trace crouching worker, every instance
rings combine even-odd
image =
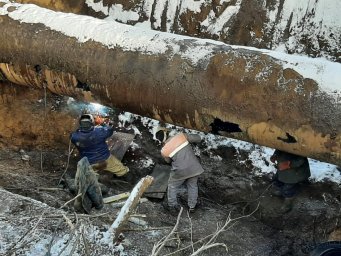
[[[76,199],[74,203],[74,207],[77,212],[81,212],[90,213],[91,209],[95,206],[95,209],[99,210],[103,208],[103,199],[101,189],[99,184],[97,180],[97,176],[90,165],[89,161],[88,161],[87,157],[83,157],[77,164],[77,170],[75,178],[75,186],[77,193]]]
[[[193,213],[197,204],[198,194],[198,176],[204,171],[190,144],[188,143],[198,143],[201,141],[201,137],[196,134],[188,134],[180,133],[167,139],[167,131],[163,130],[159,130],[155,135],[156,139],[162,143],[161,155],[162,155],[166,162],[171,163],[172,167],[168,184],[167,199],[168,197],[168,210],[174,214],[181,210],[177,200],[177,196],[180,188],[184,183],[187,187],[189,212]]]
[[[113,173],[119,177],[124,175],[129,172],[129,168],[123,165],[115,156],[110,153],[106,140],[113,135],[114,131],[112,125],[104,124],[100,126],[95,126],[95,122],[94,117],[90,114],[83,114],[80,118],[79,123],[79,127],[76,131],[71,134],[71,142],[75,145],[79,152],[81,158],[86,157],[92,167],[95,171],[100,171],[104,170]]]
[[[280,212],[285,213],[291,211],[293,204],[295,196],[298,194],[299,190],[300,183],[307,181],[311,174],[309,164],[307,157],[304,157],[278,150],[275,150],[273,154],[269,160],[275,164],[277,171],[274,177],[273,184],[274,188],[273,193],[276,196],[284,197],[284,201],[282,207],[280,208]]]

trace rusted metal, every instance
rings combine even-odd
[[[84,97],[89,100],[174,124],[206,132],[215,132],[231,137],[341,165],[341,108],[338,99],[320,90],[318,82],[309,79],[291,69],[285,67],[277,60],[260,52],[244,49],[235,49],[226,45],[207,42],[215,50],[213,55],[194,63],[179,53],[175,53],[171,50],[161,54],[148,52],[148,43],[143,50],[125,50],[120,46],[110,48],[92,40],[81,43],[74,38],[48,28],[41,24],[20,23],[5,15],[0,17],[3,30],[0,36],[0,62],[5,63],[0,66],[1,70],[8,80],[16,83],[39,87],[46,85],[52,92],[77,98]],[[202,45],[200,39],[181,38],[174,41],[179,49],[198,48]],[[123,34],[127,40],[133,40],[127,35]]]

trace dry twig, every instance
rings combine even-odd
[[[253,210],[250,214],[241,216],[233,219],[230,218],[231,211],[227,219],[222,227],[217,226],[217,230],[214,233],[207,236],[191,244],[176,251],[163,255],[167,256],[175,254],[194,246],[194,244],[196,244],[206,240],[206,239],[210,238],[207,242],[203,244],[200,248],[193,252],[190,256],[193,256],[197,255],[202,252],[211,248],[219,246],[223,246],[227,251],[227,248],[226,244],[222,243],[215,243],[215,241],[219,234],[231,228],[240,219],[249,217],[252,215],[257,211],[259,207],[259,202],[258,204],[254,211]],[[162,238],[159,243],[163,240]],[[150,256],[154,256],[153,254]]]
[[[83,195],[80,193],[72,199],[66,202],[65,204],[60,207],[60,209],[61,209],[67,205],[75,200],[79,197]]]
[[[165,245],[166,243],[174,233],[176,230],[179,224],[182,212],[183,212],[183,208],[182,206],[178,215],[176,223],[174,227],[168,235],[163,239],[162,239],[157,243],[153,246],[152,252],[151,256],[155,256],[159,255],[160,252]]]
[[[65,169],[61,177],[60,178],[58,183],[57,186],[59,186],[64,176],[68,169],[70,160],[70,157],[75,147],[74,145],[72,149],[71,148],[71,138],[69,141],[68,153],[67,164]]]
[[[193,238],[193,227],[191,219],[188,210],[187,212],[187,216],[189,220],[190,224],[190,236],[191,240],[192,252],[194,253]]]

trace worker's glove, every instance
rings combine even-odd
[[[290,163],[292,162],[288,161],[283,161],[285,162],[282,162],[278,164],[278,168],[280,171],[289,169],[290,167]]]
[[[96,116],[95,119],[95,125],[103,125],[104,123],[104,118],[101,116]]]

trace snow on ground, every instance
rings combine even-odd
[[[219,35],[223,32],[222,31],[226,25],[227,22],[238,13],[239,10],[242,2],[241,0],[237,0],[236,4],[234,5],[228,6],[218,18],[217,19],[216,15],[213,10],[211,10],[208,16],[201,24],[203,27],[207,27],[207,31],[214,35],[214,34]],[[224,31],[224,33],[228,33],[228,26]]]
[[[266,14],[268,20],[264,27],[265,33],[271,33],[272,39],[268,46],[276,51],[301,53],[306,52],[306,40],[310,45],[311,50],[319,55],[327,58],[331,58],[328,52],[337,51],[339,46],[341,30],[341,16],[338,14],[341,7],[341,1],[330,0],[320,1],[304,1],[288,0],[284,1],[276,0],[271,3],[272,7],[264,1],[263,8]],[[115,20],[124,22],[131,21],[137,22],[135,26],[153,29],[161,29],[161,20],[166,9],[166,32],[173,32],[173,26],[179,15],[190,12],[199,13],[204,9],[207,4],[212,4],[211,1],[203,0],[188,0],[184,1],[176,0],[171,1],[167,0],[157,1],[152,13],[152,6],[155,0],[148,0],[144,1],[143,6],[137,6],[138,10],[123,10],[121,4],[116,4],[105,6],[103,1],[87,0],[86,4],[96,12],[101,12],[109,16],[105,19],[111,20]],[[207,15],[206,19],[201,22],[201,30],[206,31],[212,35],[217,35],[228,34],[229,29],[228,22],[238,14],[243,0],[238,0],[233,4],[231,3],[218,15],[212,9]],[[148,19],[143,22],[138,22],[139,11],[143,11]],[[177,25],[179,30],[184,30],[179,21]],[[220,6],[225,2],[230,2],[230,0],[220,0]],[[289,37],[285,34],[290,31]]]
[[[174,125],[166,124],[165,126],[171,130],[169,135],[173,135],[180,131],[199,134],[203,140],[204,140],[208,150],[217,148],[220,146],[234,147],[239,154],[242,151],[249,152],[249,159],[254,167],[254,174],[258,176],[267,175],[277,172],[275,168],[272,164],[269,164],[270,158],[274,151],[274,149],[254,144],[247,142],[225,137],[196,131],[182,128],[177,126],[173,130]],[[336,165],[318,161],[313,159],[309,159],[309,162],[311,170],[311,181],[316,182],[329,181],[341,184],[341,172]],[[138,119],[143,125],[147,127],[155,140],[155,134],[160,125],[159,121],[127,112],[120,115],[120,120],[126,123],[127,121],[131,122]],[[217,161],[221,160],[221,158],[212,155],[212,157],[216,157]]]
[[[303,52],[305,47],[302,41],[308,40],[312,44],[315,51],[321,51],[319,52],[323,57],[323,45],[329,45],[331,49],[338,49],[340,40],[338,37],[341,33],[341,17],[338,12],[341,8],[341,1],[330,0],[316,1],[305,1],[287,0],[282,3],[283,7],[279,9],[280,1],[277,1],[274,9],[268,11],[267,16],[269,20],[268,24],[269,31],[273,31],[274,38],[272,41],[273,47],[277,50],[286,52],[288,51]],[[291,35],[284,43],[283,41],[284,33],[289,30]]]

